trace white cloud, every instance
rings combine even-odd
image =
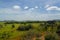
[[[20,9],[20,6],[18,5],[14,5],[13,8],[16,9]]]
[[[49,13],[45,14],[44,12],[44,14],[37,12],[36,12],[35,8],[31,8],[27,10],[22,10],[22,8],[19,9],[21,10],[15,10],[11,8],[2,8],[4,9],[0,9],[0,15],[1,13],[0,18],[2,20],[16,20],[21,21],[32,20],[36,20],[43,21],[44,19],[44,21],[56,19],[60,19],[60,14],[47,14]],[[54,8],[58,8],[56,7],[51,7]],[[19,15],[14,15],[17,14]],[[49,8],[49,7],[48,6],[48,8]],[[5,14],[5,15],[4,16],[4,14]],[[7,16],[7,14],[8,14],[8,15]],[[10,16],[10,14],[11,14],[11,15]]]
[[[46,5],[45,8],[47,8],[51,5]]]
[[[26,6],[25,5],[24,9],[28,9],[30,7]]]
[[[51,6],[46,9],[47,10],[55,10],[60,11],[60,8],[56,6]]]
[[[38,6],[35,6],[35,8],[38,8]]]
[[[29,11],[32,11],[36,8],[30,8]]]

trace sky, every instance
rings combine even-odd
[[[0,0],[0,21],[9,20],[23,21],[31,20],[36,21],[41,21],[54,20],[59,19],[60,21],[60,0]]]

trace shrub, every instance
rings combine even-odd
[[[11,36],[9,32],[2,32],[4,33],[0,34],[0,40],[6,40],[10,38]]]
[[[16,26],[12,25],[12,29],[13,28]]]
[[[0,28],[4,27],[2,26],[4,25],[0,25]]]
[[[45,36],[45,40],[57,40],[57,35],[54,33],[50,34],[48,34]]]
[[[33,28],[31,27],[33,26],[29,25],[27,26],[19,26],[17,30],[20,31],[27,31]]]

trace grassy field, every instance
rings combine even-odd
[[[24,22],[10,21],[0,21],[0,40],[60,40],[60,21],[28,21]]]

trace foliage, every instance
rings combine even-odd
[[[41,40],[37,38],[40,38],[42,36],[46,37],[45,38],[45,40],[58,40],[60,36],[59,37],[60,31],[60,21],[33,21],[29,22],[31,21],[23,22],[18,22],[12,21],[14,22],[10,21],[12,22],[0,22],[0,40],[12,40],[16,38],[16,40],[18,39],[19,38],[19,40],[32,40],[34,38],[37,40]],[[19,37],[18,38],[17,37],[18,35]]]

